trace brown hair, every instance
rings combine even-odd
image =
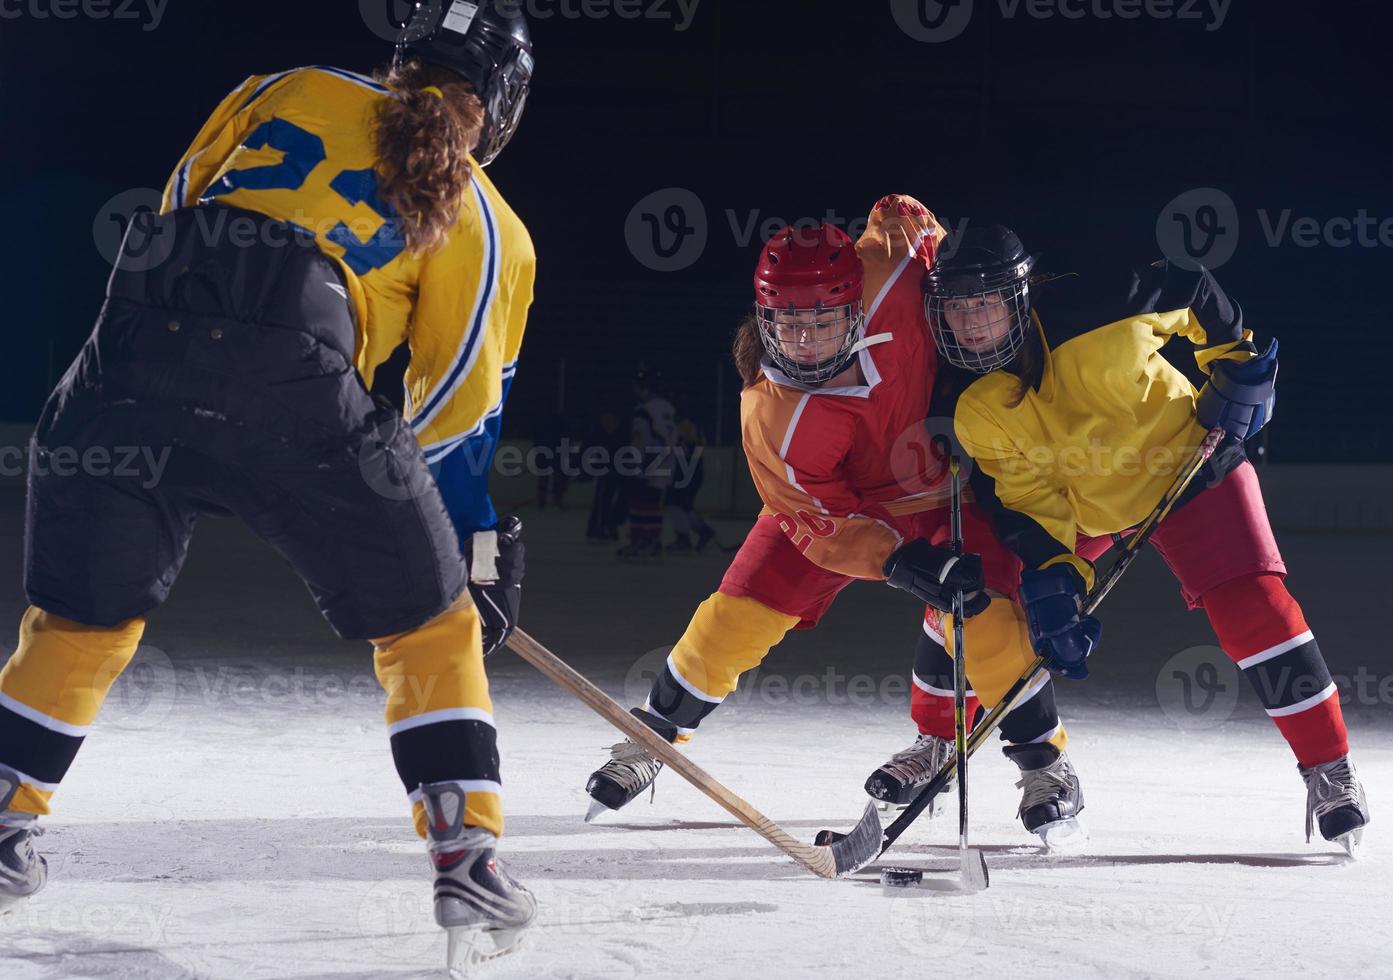
[[[469,84],[452,71],[413,60],[394,67],[378,78],[392,90],[378,111],[375,137],[380,197],[397,212],[408,251],[418,256],[442,245],[457,220],[473,170],[468,155],[477,145],[483,125],[484,107]],[[430,85],[440,89],[441,96],[423,90]]]
[[[759,328],[756,316],[752,313],[743,320],[737,329],[732,347],[732,354],[735,364],[744,384],[748,388],[757,382],[761,376],[761,364],[765,351],[759,333]]]
[[[1042,380],[1045,360],[1045,354],[1041,331],[1036,315],[1032,309],[1025,342],[1005,370],[1015,375],[1019,380],[1016,396],[1009,407],[1020,406],[1029,390],[1038,390]]]

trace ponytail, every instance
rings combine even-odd
[[[378,111],[376,134],[378,190],[383,201],[396,211],[407,248],[413,255],[425,254],[443,245],[458,217],[473,170],[468,155],[478,143],[484,120],[483,105],[468,83],[451,71],[414,60],[392,67],[381,80],[392,91]]]
[[[738,372],[746,388],[755,384],[761,376],[761,364],[765,352],[756,317],[752,313],[738,326],[732,349],[732,355]]]

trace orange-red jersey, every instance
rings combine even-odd
[[[928,419],[938,356],[924,314],[922,281],[945,232],[932,213],[912,198],[894,194],[879,201],[856,248],[865,268],[866,346],[857,353],[864,386],[812,387],[793,381],[765,359],[762,377],[742,392],[742,440],[752,476],[765,505],[762,513],[775,516],[785,532],[806,557],[824,568],[858,578],[881,579],[883,562],[902,541],[892,518],[945,505],[947,492],[926,450],[924,423]]]

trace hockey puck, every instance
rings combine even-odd
[[[919,870],[897,867],[888,867],[881,870],[880,884],[885,888],[909,888],[923,881],[923,872]]]

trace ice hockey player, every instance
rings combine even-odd
[[[55,467],[31,466],[27,515],[26,611],[18,649],[0,674],[0,897],[11,902],[42,887],[46,871],[30,840],[116,677],[136,653],[148,614],[163,603],[184,562],[195,520],[203,512],[236,515],[283,555],[305,581],[325,618],[343,638],[372,640],[377,677],[388,692],[387,720],[393,756],[435,871],[435,916],[467,953],[503,950],[535,917],[535,901],[494,860],[503,823],[498,755],[483,654],[504,639],[515,618],[522,559],[515,523],[499,529],[485,488],[486,467],[531,302],[535,257],[528,233],[482,170],[505,147],[519,122],[534,67],[527,24],[492,4],[417,4],[389,71],[378,80],[328,66],[253,76],[227,96],[204,125],[168,183],[162,215],[132,226],[92,335],[46,405],[31,450],[39,461],[59,447],[168,446],[164,478],[64,476]],[[374,371],[404,339],[410,346],[407,419],[367,394]]]
[[[957,587],[968,592],[968,674],[981,703],[993,705],[1033,659],[1021,612],[1011,599],[1021,568],[973,506],[964,511],[967,559],[951,561],[946,482],[924,455],[919,474],[896,473],[894,445],[928,419],[937,358],[924,319],[921,283],[944,231],[927,209],[909,197],[890,196],[877,203],[859,245],[835,226],[784,229],[761,250],[755,277],[756,312],[736,337],[736,358],[745,382],[741,407],[744,449],[765,508],[724,576],[718,591],[701,604],[637,716],[671,741],[683,742],[790,629],[813,628],[841,590],[854,580],[888,581],[930,604],[934,629]],[[1073,834],[1082,793],[1063,751],[1067,735],[1060,723],[1048,677],[1002,725],[1011,751],[1053,752],[1055,759],[1026,778],[1025,797],[1032,832],[1057,826]],[[943,696],[917,684],[911,710],[921,735],[868,781],[868,789],[886,801],[905,802],[938,770],[951,737],[952,721]],[[592,816],[626,805],[654,782],[661,764],[640,747],[625,740],[588,782]],[[921,641],[920,676],[938,677],[943,651],[927,636]]]
[[[1222,426],[1227,437],[1175,510],[1158,526],[1151,541],[1175,575],[1190,609],[1204,609],[1224,649],[1248,678],[1295,755],[1307,789],[1307,839],[1316,824],[1324,837],[1352,849],[1370,818],[1365,796],[1352,764],[1336,686],[1301,610],[1284,585],[1286,569],[1269,523],[1257,476],[1243,445],[1272,418],[1278,342],[1260,354],[1237,306],[1209,272],[1162,261],[1130,277],[1130,287],[1071,276],[1032,286],[1034,259],[1010,229],[969,224],[955,250],[932,269],[926,281],[928,322],[944,360],[958,438],[975,460],[971,484],[1003,539],[1025,563],[1019,591],[1035,647],[1061,674],[1082,679],[1102,629],[1097,618],[1080,616],[1079,600],[1095,581],[1092,561],[1145,517],[1211,428]],[[1160,355],[1162,347],[1177,333],[1193,343],[1198,366],[1208,377],[1200,391]]]
[[[629,541],[615,552],[620,560],[641,562],[660,561],[663,555],[662,535],[666,494],[673,481],[674,469],[673,451],[677,435],[674,407],[663,391],[661,373],[645,365],[641,366],[634,383],[635,404],[630,418],[630,446],[639,451],[641,464],[637,472],[625,475],[628,507]]]

